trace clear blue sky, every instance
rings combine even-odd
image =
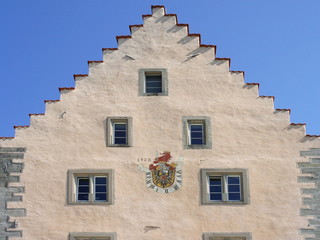
[[[245,70],[245,82],[260,82],[260,95],[275,95],[275,108],[291,108],[291,123],[307,123],[307,134],[320,134],[320,60],[320,0],[270,0],[266,1],[248,0],[157,0],[125,0],[121,1],[101,0],[56,0],[52,1],[36,0],[2,0],[0,4],[0,92],[1,96],[0,107],[0,136],[14,136],[13,125],[29,125],[29,113],[44,113],[44,100],[59,99],[58,87],[74,87],[73,74],[86,74],[88,70],[87,60],[102,60],[101,48],[117,47],[115,35],[130,35],[128,26],[134,24],[142,24],[141,14],[151,14],[150,5],[165,5],[168,13],[177,13],[179,23],[189,23],[191,33],[201,33],[203,44],[217,44],[217,57],[231,57],[231,70]]]

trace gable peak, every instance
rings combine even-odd
[[[161,16],[166,15],[165,7],[162,5],[152,5],[151,7],[151,11],[153,16]]]

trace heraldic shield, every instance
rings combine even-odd
[[[148,168],[145,168],[141,165],[138,166],[138,170],[146,172],[146,183],[147,187],[152,189],[156,192],[163,193],[169,193],[177,190],[181,188],[182,180],[182,156],[177,163],[175,162],[170,162],[171,158],[172,158],[170,152],[165,152],[156,157],[152,164],[150,164]]]
[[[169,164],[163,161],[159,161],[157,165],[151,164],[149,167],[150,170],[152,174],[152,179],[154,184],[159,187],[166,188],[167,188],[173,185],[175,181],[175,178],[176,164],[174,163]],[[163,153],[166,155],[168,154],[170,157],[170,153]]]

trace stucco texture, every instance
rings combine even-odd
[[[305,125],[290,125],[290,115],[288,111],[275,110],[272,98],[259,97],[258,86],[245,84],[243,73],[230,71],[228,60],[215,59],[215,49],[211,46],[200,46],[199,36],[188,35],[188,27],[177,25],[176,16],[164,15],[164,8],[154,7],[152,16],[145,16],[143,26],[131,28],[133,38],[118,38],[118,50],[103,50],[103,62],[89,63],[89,75],[75,78],[75,90],[63,90],[59,102],[47,102],[45,115],[32,115],[29,128],[17,128],[14,140],[0,140],[0,147],[23,147],[27,149],[23,161],[25,165],[20,185],[25,186],[22,203],[10,203],[10,207],[26,207],[26,217],[19,218],[19,229],[23,230],[23,240],[68,239],[69,232],[117,232],[117,240],[161,240],[165,239],[186,240],[201,240],[203,232],[250,232],[254,240],[295,240],[304,239],[298,230],[307,226],[307,218],[299,215],[302,206],[301,187],[313,185],[298,183],[297,178],[300,174],[297,163],[309,160],[300,156],[300,151],[320,146],[319,137],[305,137]],[[236,168],[247,169],[250,195],[249,204],[237,205],[201,205],[200,192],[200,168]],[[73,169],[114,169],[114,205],[67,205],[67,171]],[[154,158],[157,151],[170,151],[175,162],[182,155],[184,163],[182,188],[170,194],[161,194],[145,187],[145,174],[137,170],[138,158]],[[212,149],[185,149],[183,141],[183,116],[205,116],[211,119]],[[139,69],[168,69],[168,96],[139,96]],[[106,123],[107,117],[132,117],[132,147],[107,147],[106,140],[107,136]]]

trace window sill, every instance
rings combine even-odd
[[[131,145],[125,144],[112,144],[108,145],[108,147],[131,147]]]
[[[185,149],[209,149],[213,148],[209,145],[205,144],[201,145],[187,145],[186,144]]]
[[[247,202],[239,201],[210,201],[206,202],[202,202],[201,204],[204,205],[245,205],[249,204]]]
[[[110,202],[68,202],[68,205],[111,205],[114,203]]]
[[[168,93],[144,93],[139,96],[168,96]]]

